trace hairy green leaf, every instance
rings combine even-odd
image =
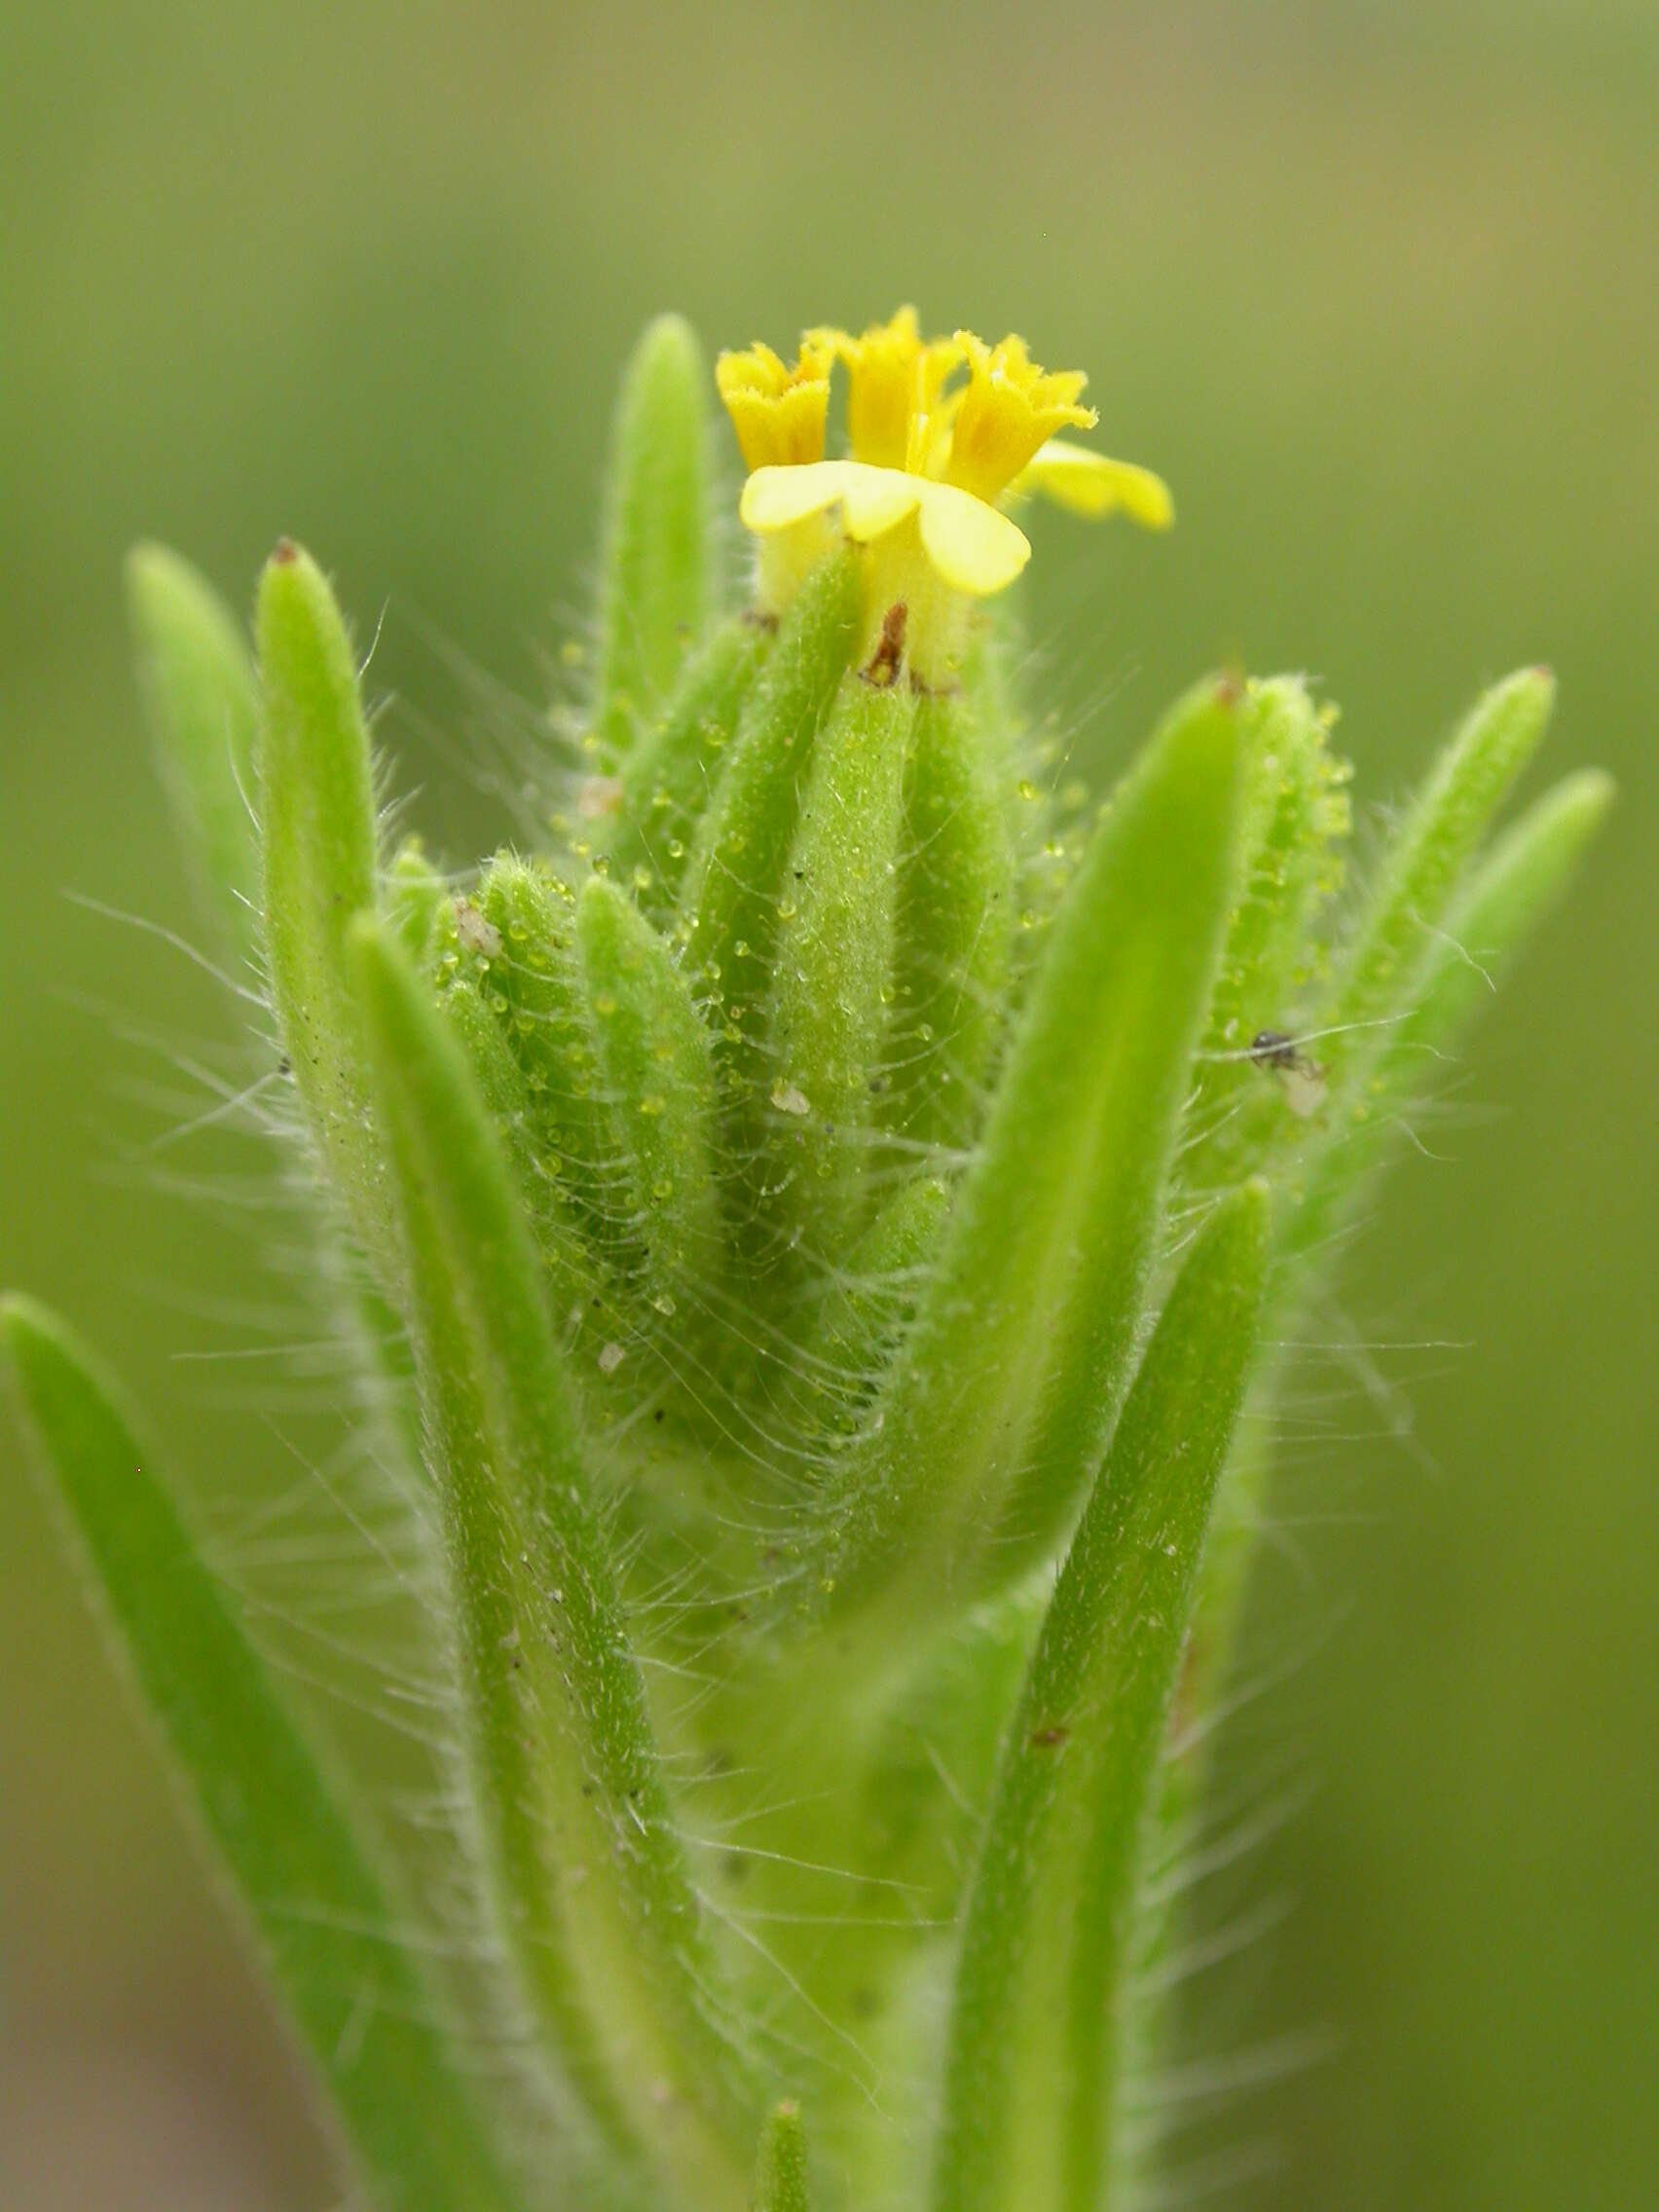
[[[585,887],[577,907],[576,936],[599,1073],[620,1146],[634,1241],[643,1252],[643,1293],[657,1313],[673,1317],[681,1301],[713,1297],[719,1288],[720,1216],[713,1155],[716,1091],[710,1038],[664,940],[625,896],[607,880],[595,877]]]
[[[1285,1133],[1288,1106],[1250,1056],[1252,1044],[1264,1031],[1283,1034],[1313,984],[1319,944],[1313,929],[1320,909],[1341,885],[1349,817],[1346,765],[1328,748],[1329,715],[1318,708],[1300,679],[1281,678],[1250,686],[1239,895],[1229,922],[1190,1108],[1182,1172],[1188,1187],[1202,1193],[1240,1180]]]
[[[264,703],[257,749],[266,947],[274,1001],[281,1036],[312,1130],[354,1229],[383,1270],[392,1265],[394,1246],[380,1161],[366,1114],[367,1090],[354,1007],[345,970],[344,941],[353,916],[375,904],[377,837],[372,770],[351,643],[328,582],[310,556],[284,540],[269,560],[260,584],[256,634]]]
[[[809,2177],[805,2139],[798,2107],[787,2099],[774,2106],[763,2125],[752,2200],[753,2212],[810,2212]]]
[[[1537,923],[1563,894],[1612,798],[1612,781],[1599,771],[1582,771],[1549,791],[1495,843],[1420,949],[1412,977],[1401,992],[1402,1010],[1397,1019],[1373,1033],[1363,1053],[1355,1053],[1347,1080],[1301,1171],[1291,1180],[1280,1238],[1283,1259],[1307,1260],[1326,1245],[1398,1135],[1401,1114],[1433,1083],[1437,1067]]]
[[[890,1042],[885,1120],[911,1141],[960,1148],[969,1142],[981,1118],[982,1092],[1004,1027],[1015,897],[1014,850],[1010,826],[1010,794],[1002,769],[1007,742],[988,731],[989,702],[966,693],[922,699],[906,767],[903,796],[904,846],[898,929],[899,953]]]
[[[664,2099],[676,2109],[671,2196],[692,2202],[736,2203],[745,2155],[734,2164],[730,2056],[710,2021],[699,1912],[670,1822],[637,1663],[626,1641],[612,1570],[591,1497],[570,1393],[552,1334],[538,1260],[499,1142],[461,1051],[388,931],[362,921],[351,938],[378,1111],[384,1126],[403,1235],[417,1365],[460,1628],[473,1775],[488,1837],[493,1889],[503,1935],[556,2058],[614,2151],[635,2162],[661,2151]]]
[[[902,783],[916,703],[907,684],[880,688],[848,675],[818,732],[780,899],[768,1031],[775,1070],[763,1173],[766,1224],[786,1244],[804,1244],[819,1265],[838,1259],[858,1230],[871,1153],[872,1087],[880,1075],[887,1007],[892,995]]]
[[[391,1892],[366,1814],[305,1738],[223,1587],[213,1576],[148,1448],[139,1442],[112,1385],[61,1323],[29,1301],[12,1297],[0,1309],[0,1332],[42,1462],[75,1537],[111,1639],[162,1731],[194,1808],[233,1875],[274,1983],[331,2095],[375,2203],[387,2212],[510,2212],[519,2199],[497,2160],[434,2018],[434,1993],[422,1982],[408,1909]]]
[[[682,660],[701,636],[707,612],[706,370],[695,336],[681,317],[666,314],[647,326],[626,370],[611,444],[599,618],[599,662],[593,726],[605,757],[619,759],[671,695]]]
[[[1225,1201],[1187,1260],[1152,1339],[1060,1574],[1003,1753],[964,1917],[933,2199],[938,2212],[1096,2212],[1107,2173],[1123,1975],[1140,1840],[1212,1503],[1257,1343],[1268,1244],[1266,1191],[1253,1182]]]
[[[473,927],[464,905],[459,906],[463,967],[498,1016],[531,1093],[538,1154],[605,1247],[615,1248],[627,1211],[627,1195],[620,1189],[612,1118],[603,1090],[575,946],[575,893],[546,867],[503,852],[493,861],[478,887],[476,910],[484,928]]]
[[[613,877],[637,890],[645,912],[662,921],[672,911],[696,824],[717,782],[746,698],[773,642],[767,627],[746,615],[726,621],[683,670],[677,691],[658,719],[645,729],[621,764],[612,793],[613,807],[597,812],[589,832],[595,849],[608,857]]]
[[[826,560],[802,587],[784,619],[761,673],[749,693],[716,791],[699,824],[681,899],[691,979],[728,1009],[733,1026],[753,1040],[758,1033],[783,877],[818,726],[851,660],[860,615],[859,573],[853,556],[841,552]]]
[[[1033,998],[1015,1037],[982,1147],[962,1188],[940,1263],[866,1435],[850,1456],[838,1504],[832,1604],[851,1614],[884,1592],[883,1615],[948,1590],[958,1605],[1013,1579],[1047,1548],[1102,1450],[1118,1399],[1161,1220],[1162,1194],[1193,1046],[1207,998],[1232,882],[1237,801],[1240,703],[1235,685],[1210,682],[1178,705],[1112,801],[1060,917]]]
[[[1543,738],[1554,704],[1555,682],[1547,670],[1527,668],[1505,679],[1482,696],[1445,750],[1419,794],[1406,814],[1383,858],[1370,900],[1348,940],[1323,1024],[1333,1032],[1322,1052],[1336,1067],[1367,1047],[1350,1032],[1386,1019],[1408,1001],[1417,968],[1471,858],[1503,799]]]
[[[253,813],[253,763],[259,699],[249,650],[240,624],[190,564],[162,546],[144,543],[128,555],[127,591],[141,692],[163,778],[201,891],[226,942],[246,959],[257,951],[259,898],[258,841]]]

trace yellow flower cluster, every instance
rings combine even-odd
[[[1017,336],[990,346],[970,331],[924,341],[913,308],[857,336],[826,327],[806,332],[793,366],[763,345],[719,356],[716,378],[750,473],[742,495],[740,517],[760,541],[759,589],[763,609],[778,612],[838,532],[869,550],[867,641],[892,668],[893,608],[903,608],[904,663],[916,682],[942,688],[956,680],[972,601],[1001,591],[1016,577],[1030,556],[1030,543],[1000,502],[1037,492],[1079,514],[1097,518],[1119,509],[1148,528],[1165,529],[1174,517],[1169,492],[1152,471],[1106,458],[1054,434],[1095,424],[1094,411],[1081,404],[1084,374],[1044,372]],[[847,459],[824,458],[831,368],[846,370]]]

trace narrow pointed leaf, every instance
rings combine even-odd
[[[666,1805],[638,1667],[627,1645],[612,1570],[591,1497],[571,1397],[552,1334],[538,1260],[502,1150],[461,1051],[387,930],[360,922],[351,942],[374,1083],[405,1240],[412,1325],[434,1480],[445,1523],[470,1727],[470,1750],[501,1930],[552,2050],[613,2150],[632,2161],[664,2141],[664,2101],[675,2108],[673,2199],[730,2201],[738,2189],[730,2138],[728,2057],[706,2013],[708,1971],[695,1904]]]
[[[1285,1032],[1315,982],[1316,915],[1341,885],[1349,820],[1346,766],[1328,746],[1328,720],[1298,678],[1282,678],[1251,686],[1238,896],[1228,928],[1188,1116],[1181,1173],[1189,1187],[1200,1192],[1226,1187],[1249,1173],[1284,1134],[1290,1111],[1278,1089],[1249,1058],[1250,1044],[1264,1031]]]
[[[1176,1124],[1233,881],[1240,711],[1235,686],[1211,682],[1176,708],[1112,801],[1056,926],[1048,958],[1013,1048],[984,1142],[958,1198],[945,1246],[887,1391],[844,1470],[831,1604],[850,1614],[884,1591],[883,1614],[948,1590],[959,1604],[1015,1578],[1048,1548],[1103,1447],[1122,1385],[1157,1239]]]
[[[833,1277],[820,1307],[817,1333],[826,1348],[842,1390],[849,1399],[865,1396],[878,1378],[886,1355],[912,1313],[939,1244],[950,1204],[950,1186],[940,1177],[926,1176],[907,1182],[878,1213]]]
[[[859,570],[845,552],[827,559],[803,586],[784,618],[770,655],[749,694],[715,794],[698,827],[682,897],[691,981],[726,1007],[736,1029],[753,1041],[758,1035],[781,885],[819,723],[851,660],[860,613]]]
[[[532,1094],[537,1151],[558,1175],[573,1209],[585,1215],[602,1243],[614,1247],[630,1203],[616,1170],[614,1135],[603,1088],[575,948],[575,897],[568,886],[543,866],[502,853],[492,863],[478,889],[476,910],[485,927],[471,934],[463,963],[493,1006]]]
[[[987,730],[997,696],[976,697],[967,692],[921,700],[906,766],[903,795],[904,852],[901,880],[897,965],[884,1118],[910,1140],[961,1148],[979,1124],[984,1085],[1003,1032],[1015,898],[1014,853],[1010,825],[1010,793],[999,771],[1010,749],[1004,734]]]
[[[1563,895],[1611,800],[1613,786],[1604,774],[1591,770],[1570,777],[1544,794],[1495,844],[1428,940],[1403,995],[1401,1018],[1373,1034],[1307,1161],[1289,1184],[1281,1239],[1285,1257],[1309,1256],[1340,1231],[1345,1215],[1390,1149],[1413,1098],[1433,1088],[1438,1065],[1536,925]]]
[[[1266,1191],[1253,1182],[1226,1201],[1188,1258],[1151,1342],[1058,1580],[1004,1751],[965,1911],[933,2202],[938,2212],[1096,2212],[1109,2161],[1120,2005],[1139,1852],[1204,1538],[1258,1336],[1268,1239]]]
[[[753,2212],[810,2212],[809,2175],[804,2132],[798,2108],[793,2101],[785,2100],[774,2106],[763,2126],[752,2200]]]
[[[599,668],[594,728],[606,756],[618,760],[667,700],[687,651],[701,637],[707,610],[706,371],[695,336],[682,318],[667,314],[647,326],[627,368],[611,444],[599,623]]]
[[[200,888],[227,943],[245,957],[254,954],[258,942],[259,861],[253,805],[257,691],[249,649],[240,626],[213,590],[186,562],[160,545],[144,544],[129,554],[126,585],[142,698],[164,780]]]
[[[1497,683],[1479,700],[1444,752],[1390,844],[1373,894],[1346,949],[1324,1024],[1335,1032],[1321,1051],[1335,1066],[1365,1048],[1364,1040],[1346,1032],[1386,1018],[1397,1010],[1464,870],[1497,809],[1543,738],[1555,700],[1554,679],[1543,669],[1526,669]]]
[[[419,836],[410,836],[399,846],[387,870],[387,906],[404,947],[419,965],[429,955],[448,895],[444,877],[430,861]]]
[[[263,709],[257,750],[266,946],[273,996],[283,1043],[312,1130],[354,1229],[383,1269],[393,1265],[393,1241],[384,1181],[366,1112],[367,1088],[343,950],[351,918],[375,903],[377,841],[373,777],[351,642],[327,580],[308,554],[284,540],[267,565],[258,594],[257,632]]]
[[[509,2212],[517,2200],[478,2122],[435,2021],[435,2000],[415,1968],[407,1908],[389,1892],[366,1818],[305,1738],[223,1587],[212,1575],[147,1447],[138,1441],[112,1386],[60,1322],[28,1301],[14,1297],[0,1307],[0,1333],[45,1472],[89,1571],[110,1640],[162,1731],[193,1808],[232,1874],[273,1981],[332,2099],[374,2203],[387,2212]]]
[[[672,700],[627,754],[616,776],[615,811],[594,821],[592,844],[608,858],[613,878],[635,889],[652,919],[663,919],[672,911],[697,824],[717,786],[726,752],[736,734],[744,702],[773,641],[763,625],[744,615],[725,622],[684,670]]]
[[[673,1317],[681,1301],[711,1293],[719,1272],[720,1212],[713,1163],[716,1089],[710,1038],[665,942],[627,898],[607,880],[590,880],[578,903],[576,933],[599,1072],[621,1151],[634,1244],[641,1250],[643,1295],[656,1312]]]
[[[886,1011],[892,996],[903,779],[916,703],[908,685],[880,688],[847,676],[818,734],[780,901],[768,1034],[775,1071],[764,1172],[767,1229],[785,1244],[805,1240],[818,1264],[837,1261],[862,1225],[877,1082],[883,1079]]]
[[[1567,892],[1614,797],[1614,782],[1603,771],[1585,768],[1558,783],[1498,837],[1453,906],[1419,975],[1414,1010],[1398,1035],[1385,1043],[1388,1072],[1451,1046],[1477,1010],[1490,1001],[1501,975],[1521,953],[1530,935]]]

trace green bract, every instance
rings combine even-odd
[[[447,878],[414,840],[386,851],[353,644],[321,570],[284,544],[260,584],[255,660],[210,591],[169,554],[134,555],[130,594],[154,741],[224,949],[263,977],[315,1208],[316,1272],[382,1485],[360,1608],[329,1625],[373,1649],[375,1557],[414,1560],[440,1598],[420,1619],[439,1840],[423,1868],[350,1750],[270,1656],[91,1355],[25,1299],[3,1309],[18,1401],[108,1626],[248,1911],[272,1978],[331,2099],[366,2201],[394,2212],[1116,2212],[1152,2179],[1157,2153],[1124,2124],[1137,2073],[1169,2054],[1169,2025],[1126,1964],[1167,1940],[1145,1871],[1177,1845],[1202,1775],[1166,1751],[1178,1689],[1188,1740],[1224,1669],[1249,1515],[1233,1446],[1242,1405],[1272,1398],[1275,1341],[1491,976],[1565,883],[1609,799],[1604,778],[1570,777],[1482,853],[1492,818],[1544,732],[1550,679],[1523,672],[1481,700],[1346,904],[1347,772],[1303,682],[1210,678],[1179,701],[1080,838],[1045,821],[1009,637],[977,614],[960,690],[931,693],[860,651],[868,551],[834,543],[773,621],[725,589],[707,508],[704,367],[675,321],[647,333],[625,383],[608,510],[592,710],[540,845]]]

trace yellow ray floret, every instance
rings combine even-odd
[[[1023,533],[1003,512],[960,487],[911,473],[856,461],[826,461],[799,467],[765,467],[750,475],[740,504],[741,520],[761,536],[783,532],[837,504],[842,510],[846,535],[857,543],[870,543],[885,536],[913,514],[917,518],[923,549],[936,571],[952,590],[977,597],[993,595],[1014,581],[1028,561],[1031,547]]]
[[[1075,514],[1094,520],[1119,510],[1147,529],[1164,530],[1174,523],[1174,504],[1167,485],[1153,471],[1062,440],[1046,441],[1010,487],[1012,494],[1039,494]]]
[[[807,465],[822,459],[833,347],[818,334],[808,333],[793,367],[760,342],[745,351],[722,351],[716,364],[717,387],[734,426],[746,465],[752,470],[767,465]]]

